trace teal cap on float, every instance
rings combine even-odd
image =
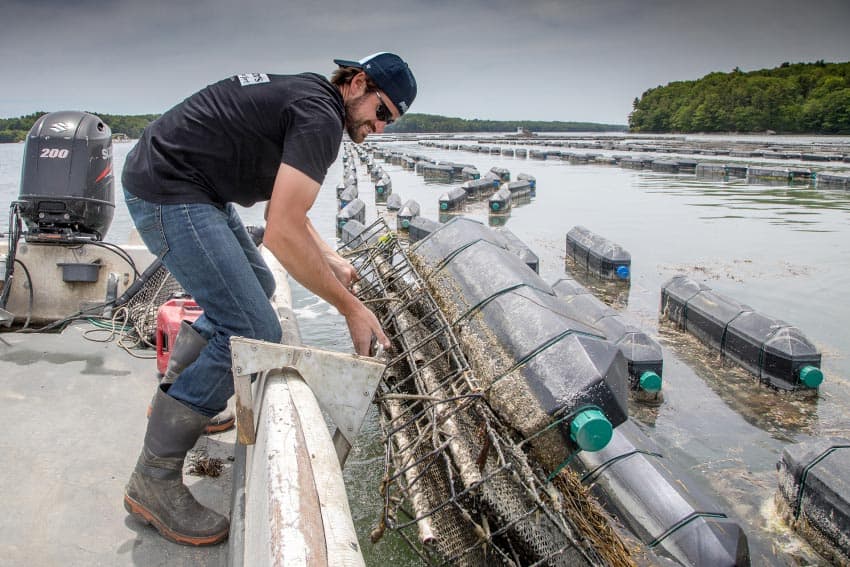
[[[570,425],[570,433],[573,440],[581,449],[592,452],[601,450],[609,443],[613,435],[613,428],[610,422],[601,411],[594,409],[588,409],[580,412],[574,417]]]

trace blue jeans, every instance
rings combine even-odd
[[[192,325],[208,342],[198,358],[182,372],[167,393],[199,413],[211,417],[223,410],[234,391],[231,367],[230,336],[240,336],[278,343],[281,339],[281,329],[277,315],[269,301],[275,286],[274,277],[244,227],[233,206],[229,204],[223,210],[208,204],[159,205],[136,197],[125,190],[126,205],[140,235],[148,249],[159,258],[181,285],[203,309],[204,314]]]

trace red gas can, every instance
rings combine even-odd
[[[190,296],[181,297],[169,299],[158,309],[157,318],[156,344],[157,362],[157,369],[160,374],[164,374],[169,360],[172,346],[177,336],[182,321],[193,322],[204,312]]]

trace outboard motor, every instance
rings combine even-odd
[[[81,239],[103,240],[112,222],[114,211],[114,184],[111,129],[98,117],[88,113],[76,111],[62,111],[46,114],[37,120],[27,136],[19,200],[13,203],[27,227],[26,241],[57,241]]]

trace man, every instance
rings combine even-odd
[[[172,384],[164,383],[156,392],[141,455],[127,487],[123,504],[130,513],[151,524],[167,539],[184,544],[209,546],[227,538],[229,520],[198,503],[182,482],[182,463],[211,417],[222,411],[233,392],[229,339],[234,335],[274,342],[281,341],[280,325],[268,300],[274,289],[273,277],[235,212],[232,202],[247,206],[268,199],[267,222],[263,243],[296,280],[337,308],[345,318],[357,353],[368,356],[373,340],[390,347],[376,317],[348,290],[357,275],[354,268],[320,238],[307,216],[329,166],[336,160],[344,128],[353,142],[361,143],[369,133],[379,132],[409,109],[418,89],[408,65],[396,54],[378,53],[358,61],[334,60],[339,66],[330,81],[313,73],[286,76],[261,74],[238,75],[209,86],[178,104],[150,125],[127,158],[122,177],[127,206],[143,241],[205,312],[193,325],[196,360],[183,360],[186,365]]]

